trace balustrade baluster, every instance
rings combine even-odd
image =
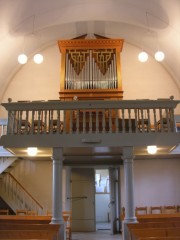
[[[106,124],[105,117],[105,110],[103,108],[102,113],[102,131],[104,134],[106,129],[105,124]]]
[[[53,110],[50,110],[50,131],[49,129],[50,133],[53,133]]]
[[[119,131],[118,124],[118,118],[119,120],[118,115],[118,109],[115,109],[115,132],[117,133]]]
[[[170,117],[171,121],[170,119],[171,127],[171,131],[174,132],[176,131],[175,121],[174,116],[174,109],[172,108],[168,110],[170,111]]]
[[[139,129],[138,118],[138,109],[136,108],[134,109],[135,119],[135,132],[139,132],[137,131],[141,129]]]
[[[97,109],[95,112],[96,116],[95,121],[95,131],[96,133],[100,132],[100,131],[99,127],[100,129],[99,121],[99,112]]]
[[[30,111],[26,110],[26,117],[25,128],[25,132],[26,134],[29,133],[29,112]]]
[[[40,133],[41,131],[41,112],[42,111],[38,110],[38,122],[37,133]]]
[[[57,127],[56,134],[61,133],[61,129],[60,118],[60,110],[57,110]]]
[[[143,134],[145,132],[144,119],[144,109],[142,109],[140,110],[141,114],[141,127]]]
[[[10,111],[10,115],[11,115],[9,118],[9,120],[11,124],[9,124],[10,126],[9,125],[9,130],[11,133],[12,134],[16,134],[17,132],[17,122],[16,115],[16,111]]]
[[[159,128],[160,132],[164,132],[163,119],[162,113],[162,109],[160,107],[159,111],[160,119],[160,123]]]
[[[35,112],[36,111],[32,110],[32,121],[31,134],[35,133],[34,132],[34,122]]]
[[[76,129],[75,130],[76,126],[74,126],[74,130],[73,127],[73,112],[75,115],[75,110],[73,111],[74,110],[70,110],[70,135],[72,133],[72,129],[74,132]]]
[[[109,125],[109,132],[112,133],[112,109],[110,109],[108,110],[109,114],[109,121],[108,119]]]
[[[47,125],[48,125],[47,120],[47,110],[44,110],[44,115],[43,113],[44,117],[44,134],[47,133],[48,130]]]
[[[90,110],[89,113],[89,132],[92,133],[92,110]]]
[[[79,110],[76,110],[76,133],[79,133]]]
[[[128,121],[129,125],[128,123],[129,127],[129,132],[132,133],[132,126],[131,113],[131,109],[128,109]]]
[[[168,125],[167,126],[167,131],[170,132],[171,131],[170,124],[171,118],[170,120],[171,117],[169,113],[169,109],[165,109],[165,113],[164,126]]]
[[[18,134],[21,134],[22,130],[22,117],[23,111],[19,111],[18,125]]]
[[[158,124],[156,114],[156,109],[153,108],[154,124],[154,129],[156,133],[158,130]]]
[[[122,132],[125,133],[125,109],[122,109]]]
[[[148,119],[147,120],[148,128],[148,132],[151,132],[151,124],[150,113],[150,109],[147,109],[147,115]]]
[[[82,112],[83,114],[83,118],[82,122],[83,126],[82,125],[83,133],[87,132],[86,131],[86,117],[84,109]]]

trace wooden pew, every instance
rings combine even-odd
[[[39,239],[48,240],[60,240],[59,237],[59,233],[60,225],[58,224],[17,224],[13,223],[15,224],[0,224],[0,239],[4,240],[13,239],[32,239],[41,240]]]
[[[176,228],[174,227],[172,228],[154,228],[138,229],[132,229],[131,231],[132,235],[132,239],[135,240],[139,240],[143,238],[149,238],[149,239],[153,237],[159,238],[164,237],[179,237],[180,240],[180,228]]]
[[[147,237],[143,238],[140,238],[140,240],[179,240],[180,238],[178,237]]]
[[[175,221],[173,222],[150,222],[140,223],[132,224],[134,223],[129,223],[127,224],[130,234],[131,239],[133,239],[132,232],[133,229],[141,229],[156,228],[180,228],[180,223],[179,221]]]
[[[53,217],[49,216],[40,216],[24,215],[25,216],[21,215],[0,215],[0,225],[1,223],[8,224],[6,223],[13,224],[41,224],[45,223],[47,224],[51,222],[51,218]]]
[[[180,221],[180,213],[175,213],[169,214],[164,213],[160,214],[151,214],[137,215],[137,218],[138,222],[165,222]]]
[[[127,225],[130,231],[132,229],[137,229],[152,228],[172,228],[170,227],[174,228],[172,227],[180,228],[180,222],[178,221],[173,221],[171,222],[150,222],[138,223],[132,224],[134,223],[128,223]]]

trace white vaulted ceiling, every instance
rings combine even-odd
[[[20,66],[17,61],[18,54],[24,50],[27,55],[31,56],[36,52],[45,48],[51,44],[56,43],[58,39],[70,39],[85,34],[92,38],[94,33],[111,38],[122,38],[140,49],[144,48],[151,56],[158,48],[164,52],[166,56],[165,61],[162,63],[169,72],[176,83],[180,92],[180,0],[98,0],[12,0],[0,0],[0,92],[0,100],[2,100],[3,95],[12,77]]]

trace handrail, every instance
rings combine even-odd
[[[9,174],[12,179],[25,191],[27,195],[29,195],[30,198],[35,202],[36,202],[36,203],[43,211],[43,206],[28,192],[23,186],[11,173],[6,173]]]
[[[2,103],[8,112],[8,124],[7,135],[14,135],[51,134],[69,134],[73,133],[77,134],[82,133],[116,133],[120,132],[125,133],[135,133],[174,132],[176,131],[174,117],[174,110],[180,102],[179,100],[170,99],[148,100],[133,100],[99,101],[70,101],[64,102],[57,100],[53,101],[17,102]]]
[[[22,209],[33,210],[37,211],[39,215],[41,215],[43,211],[43,206],[29,193],[15,177],[10,173],[6,173],[3,177],[1,183],[1,190],[9,199],[9,197],[13,200],[10,202],[14,202],[16,204],[16,208]]]

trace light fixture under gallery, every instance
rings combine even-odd
[[[153,145],[149,146],[147,146],[147,152],[150,154],[155,154],[157,151],[157,146]]]
[[[27,150],[28,155],[31,156],[36,156],[37,154],[37,148],[35,147],[28,147]]]

